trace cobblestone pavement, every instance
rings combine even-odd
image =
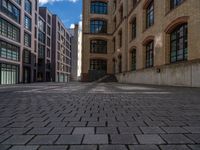
[[[167,87],[140,85],[133,85],[113,83],[74,83],[64,84],[42,83],[40,84],[21,85],[9,86],[0,86],[0,150],[93,150],[200,150],[200,89],[194,88]]]

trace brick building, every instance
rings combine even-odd
[[[83,53],[82,80],[85,81],[93,80],[101,77],[107,74],[115,74],[119,82],[156,84],[169,85],[200,86],[200,51],[199,47],[200,37],[200,1],[192,0],[137,0],[130,0],[125,1],[121,0],[107,0],[95,1],[85,0],[83,4]]]

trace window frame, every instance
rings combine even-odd
[[[146,64],[146,68],[150,68],[154,66],[154,41],[151,41],[147,43],[146,46],[146,63],[145,66]]]

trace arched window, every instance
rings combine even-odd
[[[97,40],[91,40],[90,43],[90,52],[93,53],[107,53],[107,41],[103,40],[95,39]]]
[[[149,68],[154,66],[154,43],[155,42],[151,41],[147,43],[146,46],[146,68]]]
[[[93,1],[95,2],[91,2],[91,13],[94,14],[107,14],[108,10],[107,3],[98,1]]]
[[[107,33],[107,21],[105,20],[91,20],[90,23],[90,32],[93,33]]]
[[[134,71],[136,70],[136,49],[132,49],[134,50],[131,50],[130,54],[131,52],[131,70]]]
[[[182,3],[183,3],[184,0],[170,0],[170,8],[173,9],[178,6]]]
[[[132,32],[131,33],[131,38],[132,40],[136,38],[137,29],[136,22],[136,18],[135,16],[132,20],[131,24],[131,28]]]
[[[178,61],[182,61],[187,60],[188,54],[188,34],[187,36],[188,32],[187,30],[188,28],[187,23],[180,25],[176,28],[170,33],[170,62],[173,63]]]

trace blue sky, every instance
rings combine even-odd
[[[82,0],[39,0],[40,2],[40,6],[46,7],[53,13],[58,15],[68,29],[71,25],[75,23],[79,23],[81,17],[80,16],[82,13]]]

